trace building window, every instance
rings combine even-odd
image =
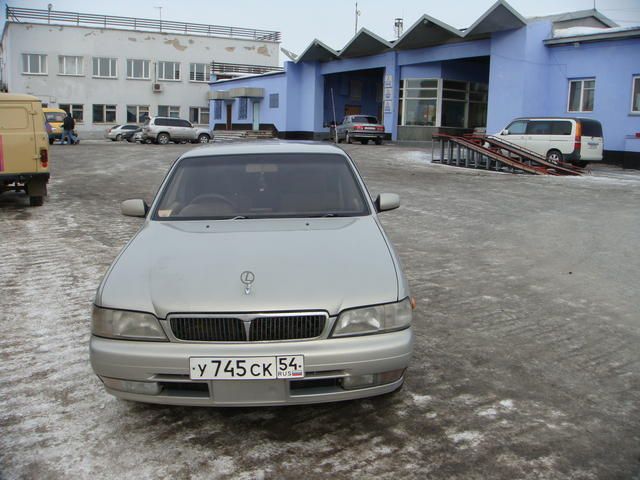
[[[239,100],[239,110],[238,119],[242,120],[247,119],[247,115],[248,101],[247,97],[241,97]]]
[[[583,80],[571,80],[569,84],[569,91],[568,112],[592,112],[594,107],[595,79],[585,79]]]
[[[175,106],[159,105],[158,108],[158,116],[165,117],[179,118],[180,116],[180,108],[179,106]]]
[[[279,108],[279,94],[275,93],[277,94],[270,94],[269,97],[269,108]]]
[[[81,123],[83,122],[83,104],[59,104],[59,108],[71,114],[75,121]]]
[[[632,100],[631,113],[640,113],[640,75],[633,77],[632,88]]]
[[[204,63],[190,63],[190,72],[189,81],[204,82],[208,81],[207,70],[208,72],[208,64]]]
[[[37,54],[22,54],[22,74],[39,75],[47,75],[47,55]]]
[[[110,104],[94,104],[92,109],[93,111],[93,123],[115,123],[116,119],[116,105]]]
[[[147,80],[150,78],[149,71],[149,60],[131,59],[127,59],[127,79],[143,79]]]
[[[59,56],[59,75],[70,75],[81,76],[84,74],[83,69],[83,57],[79,56]]]
[[[190,107],[190,115],[189,119],[192,123],[199,124],[204,124],[209,125],[209,108],[205,107]]]
[[[117,59],[115,58],[93,57],[93,77],[104,78],[117,78]]]
[[[214,103],[214,119],[219,120],[222,118],[222,103],[224,103],[220,100],[215,100]]]
[[[127,105],[127,123],[144,123],[145,120],[149,118],[149,105]]]
[[[175,62],[159,61],[158,64],[158,80],[170,80],[175,81],[180,80],[180,62]]]
[[[403,80],[400,91],[401,111],[402,112],[401,125],[410,126],[436,126],[437,115],[438,79],[413,79],[409,80]]]

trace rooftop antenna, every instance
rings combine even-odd
[[[48,9],[48,21],[49,25],[50,23],[51,12],[53,8],[53,4],[51,3],[49,3],[47,7]]]
[[[162,30],[162,11],[163,7],[161,6],[155,6],[152,8],[158,9],[159,11],[160,30],[161,32]]]
[[[358,18],[361,14],[361,12],[362,11],[358,10],[358,4],[359,3],[355,2],[355,29],[354,33],[357,33],[358,29]]]
[[[403,31],[403,18],[395,18],[394,21],[394,31],[396,38],[400,38],[401,35],[402,37]]]

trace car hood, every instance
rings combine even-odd
[[[107,307],[151,312],[162,319],[172,312],[248,312],[325,310],[334,315],[346,308],[396,301],[399,287],[395,264],[388,245],[374,216],[346,218],[255,220],[148,222],[117,259],[105,279],[97,297],[97,304]],[[252,271],[255,278],[248,295],[240,278],[243,271]]]

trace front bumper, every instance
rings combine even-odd
[[[394,391],[404,380],[403,375],[389,383],[348,390],[340,386],[343,378],[405,370],[409,362],[413,341],[413,332],[411,328],[396,332],[347,338],[338,338],[291,342],[229,343],[201,343],[145,342],[114,340],[92,336],[90,344],[91,363],[94,371],[100,377],[142,382],[157,382],[161,391],[154,395],[125,392],[105,387],[108,393],[124,399],[153,403],[201,406],[259,406],[305,404],[348,400],[378,395]],[[275,355],[305,355],[305,378],[301,380],[241,380],[193,381],[189,379],[189,356],[270,356]]]

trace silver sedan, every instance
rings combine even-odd
[[[259,143],[197,148],[184,154],[173,164],[150,207],[141,200],[126,200],[121,207],[125,215],[145,217],[142,227],[117,257],[99,286],[93,307],[90,353],[93,369],[110,394],[129,400],[180,405],[233,406],[302,404],[354,399],[394,392],[401,387],[412,350],[413,336],[411,325],[413,303],[399,260],[376,214],[400,206],[397,194],[381,194],[373,202],[352,160],[339,148],[326,145],[286,143]]]

